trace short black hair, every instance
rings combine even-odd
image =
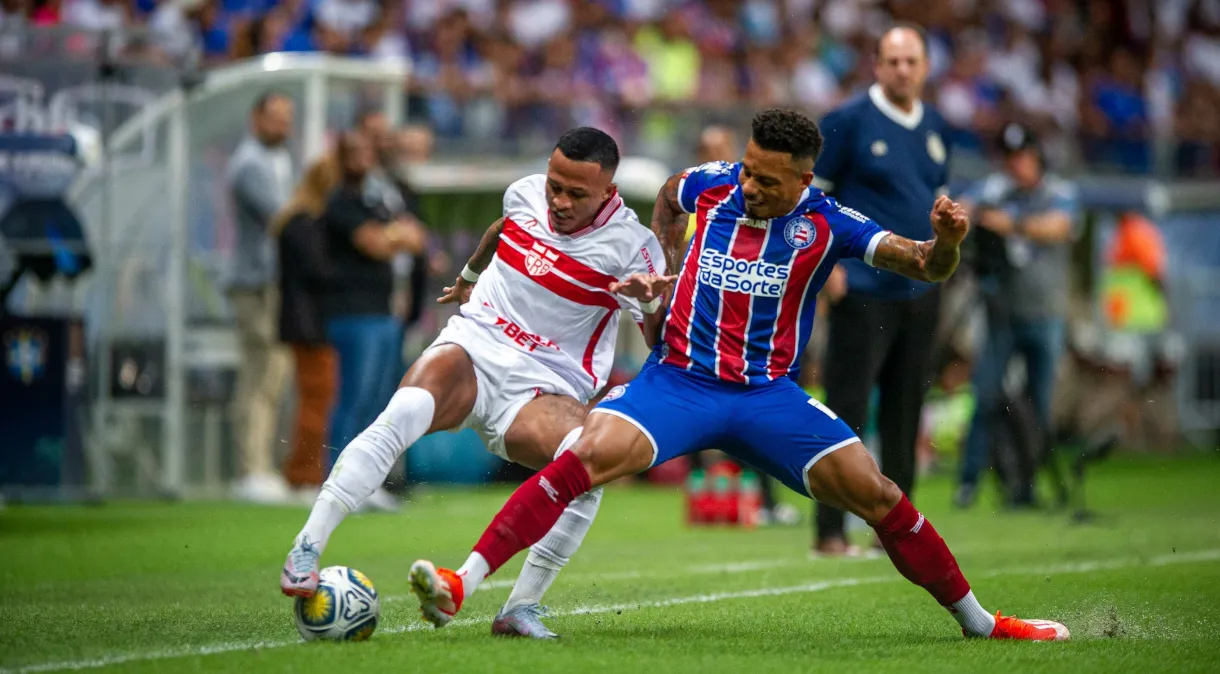
[[[903,22],[897,22],[888,28],[876,42],[874,46],[874,58],[879,59],[880,57],[881,44],[885,36],[895,30],[909,30],[915,33],[921,44],[922,49],[925,59],[930,57],[927,31],[921,26],[915,23],[902,21]]]
[[[823,137],[816,123],[803,113],[791,109],[773,108],[757,113],[752,120],[752,140],[760,148],[768,151],[788,153],[795,159],[807,158],[816,161],[822,149]]]
[[[617,169],[620,159],[619,149],[613,138],[603,131],[592,127],[578,127],[565,132],[558,141],[555,149],[559,150],[565,157],[574,161],[598,163],[604,170],[614,171]]]

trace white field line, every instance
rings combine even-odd
[[[789,558],[791,559],[746,561],[730,563],[699,565],[685,569],[681,575],[714,575],[762,571],[810,563],[807,558]],[[624,572],[572,574],[565,574],[565,579],[576,580],[611,581],[646,579],[657,577],[658,574],[638,571],[624,571]],[[516,582],[516,578],[507,578],[486,581],[479,586],[479,591],[511,588]],[[383,598],[391,602],[414,597],[412,595],[397,595]]]
[[[893,573],[878,576],[836,579],[791,586],[672,597],[650,601],[639,601],[620,604],[580,606],[569,610],[557,610],[550,613],[551,617],[595,615],[642,609],[818,592],[838,588],[901,581],[901,577]],[[43,672],[92,669],[127,663],[279,648],[301,644],[301,640],[279,640],[217,643],[212,645],[174,648],[112,655],[91,659],[42,663],[9,669],[0,669],[0,674],[33,674]],[[1126,557],[1030,567],[1016,567],[971,574],[975,577],[986,577],[1080,573],[1138,567],[1156,567],[1187,563],[1220,561],[1220,549],[1209,549],[1145,558]],[[397,634],[429,629],[429,625],[419,622],[382,628],[379,634]],[[489,624],[489,615],[454,620],[448,627],[455,628]]]

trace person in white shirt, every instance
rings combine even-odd
[[[345,447],[289,554],[281,575],[281,589],[288,596],[311,596],[317,589],[320,556],[337,525],[378,487],[404,451],[426,433],[473,428],[495,455],[536,470],[544,467],[578,440],[588,403],[607,383],[614,355],[620,309],[628,309],[651,342],[660,325],[660,294],[675,277],[668,277],[659,241],[624,203],[612,180],[620,158],[616,143],[603,131],[583,126],[563,134],[550,158],[546,175],[531,175],[512,184],[505,193],[503,217],[491,226],[463,272],[439,301],[462,303],[459,311],[409,371],[381,416]],[[508,602],[493,623],[493,633],[544,638],[556,637],[541,622],[539,600],[584,538],[602,498],[599,488],[574,501],[544,539],[534,546]]]
[[[128,6],[121,0],[72,0],[65,3],[62,17],[63,23],[76,27],[93,31],[116,30],[123,28],[129,21],[130,13]]]

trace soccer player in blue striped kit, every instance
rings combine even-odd
[[[586,419],[580,439],[562,448],[552,463],[518,488],[488,527],[463,566],[454,572],[420,559],[411,567],[410,580],[425,618],[439,628],[448,623],[484,578],[546,534],[570,502],[593,487],[710,446],[717,446],[771,474],[797,492],[855,513],[872,526],[900,574],[927,590],[957,620],[966,636],[1047,641],[1068,639],[1068,630],[1058,623],[990,614],[980,606],[943,539],[893,482],[884,477],[853,431],[830,410],[806,394],[794,381],[813,322],[815,297],[837,260],[848,257],[925,281],[938,282],[953,274],[969,224],[963,208],[942,196],[931,212],[933,239],[919,243],[892,233],[812,187],[813,167],[823,142],[815,122],[791,110],[767,110],[753,118],[752,137],[740,163],[708,163],[670,178],[658,196],[652,221],[672,269],[681,267],[671,301],[662,309],[671,278],[635,274],[618,283],[614,289],[666,314],[659,343],[639,376],[628,385],[612,389]],[[680,247],[687,213],[697,214],[697,231],[682,259]]]

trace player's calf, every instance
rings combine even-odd
[[[318,561],[334,531],[346,516],[360,507],[383,483],[391,468],[406,449],[424,434],[433,420],[435,407],[434,397],[428,391],[414,387],[405,387],[398,390],[374,423],[364,430],[345,447],[313,506],[304,527],[294,540],[281,574],[281,591],[288,596],[311,596],[316,589],[318,581]]]
[[[882,475],[873,460],[859,442],[830,453],[810,467],[807,478],[813,496],[858,515],[872,526],[896,569],[911,582],[924,588],[956,619],[966,636],[1031,640],[1063,640],[1068,638],[1067,628],[1051,621],[1026,621],[988,613],[978,602],[947,545],[933,526],[892,482]]]

